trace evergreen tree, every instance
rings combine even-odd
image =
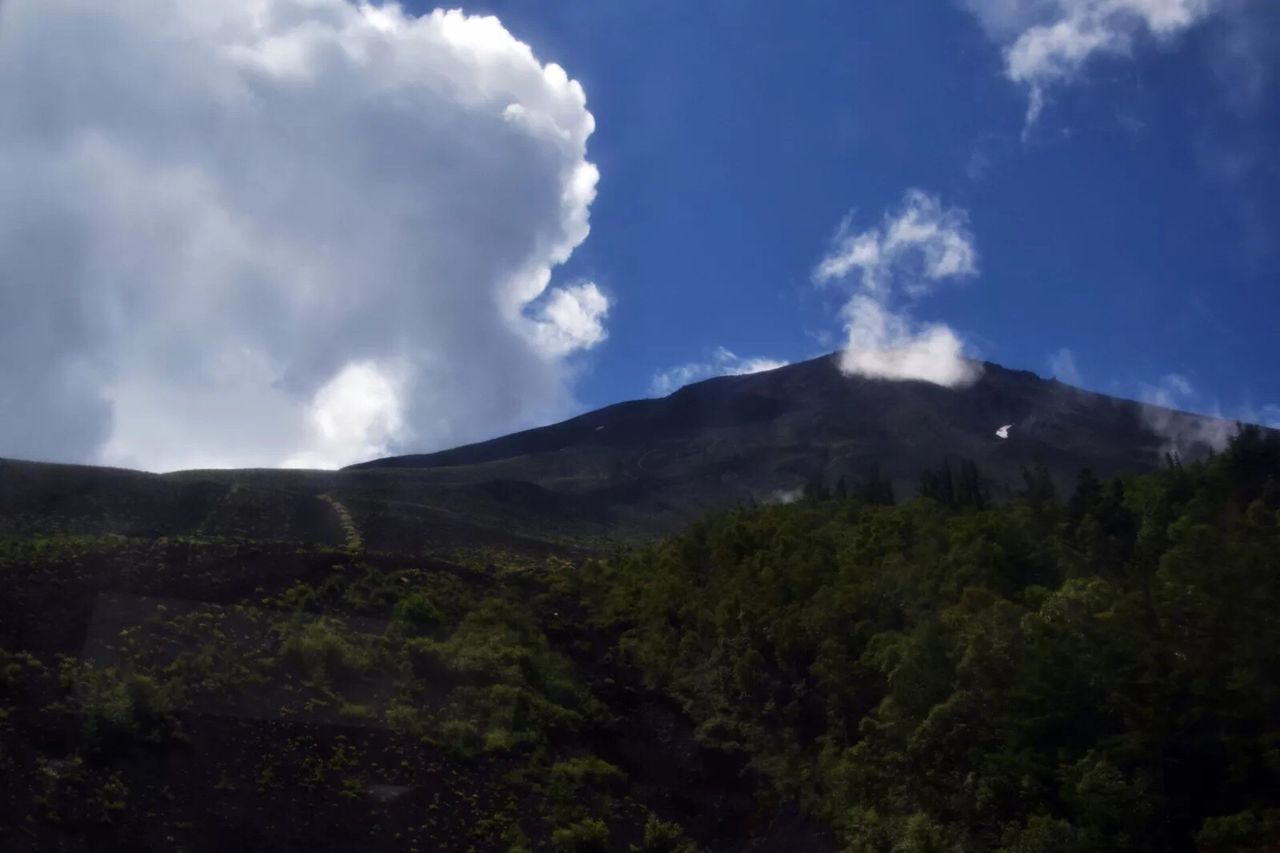
[[[1027,850],[1264,850],[1280,840],[1280,690],[1274,686],[1280,651],[1280,438],[1243,429],[1224,452],[1206,462],[1177,465],[1146,477],[1104,481],[1084,470],[1064,505],[1043,465],[1026,471],[1018,499],[994,505],[976,464],[964,459],[921,474],[921,499],[888,509],[817,504],[769,507],[723,520],[609,566],[589,589],[589,610],[620,631],[620,653],[692,715],[702,738],[744,751],[783,797],[798,797],[807,812],[827,822],[846,849]],[[703,560],[696,541],[732,542],[725,558]],[[874,494],[879,476],[869,471],[854,497]]]

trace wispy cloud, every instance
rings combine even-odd
[[[1144,402],[1168,408],[1175,409],[1192,402],[1195,391],[1189,380],[1180,374],[1174,373],[1169,373],[1159,379],[1156,383],[1142,386],[1141,396]]]
[[[1228,436],[1233,432],[1235,422],[1242,422],[1280,429],[1280,405],[1274,404],[1255,405],[1248,401],[1237,405],[1224,407],[1214,397],[1202,393],[1185,375],[1169,372],[1154,383],[1144,383],[1139,386],[1139,398],[1144,402],[1161,407],[1206,415],[1227,421],[1229,428],[1225,431]],[[1224,438],[1214,446],[1226,444]]]
[[[786,366],[790,362],[762,357],[744,358],[723,347],[718,347],[708,360],[684,364],[655,374],[650,384],[650,393],[655,396],[664,396],[686,385],[716,376],[753,374]]]
[[[842,222],[830,251],[817,266],[814,273],[815,282],[824,283],[857,274],[864,289],[873,293],[886,293],[892,286],[900,286],[913,295],[927,293],[936,282],[948,278],[972,276],[977,273],[977,255],[969,229],[967,213],[959,208],[944,208],[936,196],[914,189],[907,192],[899,209],[885,216],[881,226],[857,233],[852,232],[852,215]]]
[[[1140,400],[1160,408],[1148,409],[1145,414],[1148,425],[1167,440],[1167,449],[1186,455],[1198,445],[1206,445],[1217,450],[1223,449],[1236,431],[1236,424],[1240,422],[1280,429],[1280,405],[1268,404],[1257,406],[1249,402],[1224,409],[1217,400],[1201,393],[1185,375],[1170,372],[1154,383],[1142,384],[1139,389]],[[1190,416],[1176,416],[1169,410],[1198,413]]]
[[[1060,381],[1073,386],[1079,387],[1083,386],[1083,377],[1077,366],[1074,354],[1071,349],[1064,347],[1052,354],[1049,360],[1049,367],[1050,375]]]
[[[779,489],[772,492],[764,503],[770,504],[779,504],[786,505],[796,503],[803,497],[804,491],[803,487],[799,487],[788,490]]]
[[[1005,76],[1026,88],[1029,97],[1025,128],[1030,128],[1041,115],[1051,89],[1076,81],[1092,58],[1100,56],[1130,56],[1139,40],[1145,37],[1167,43],[1220,8],[1223,0],[960,0],[979,20],[987,34],[1004,46]]]
[[[1144,421],[1156,433],[1165,439],[1165,451],[1187,456],[1204,446],[1217,450],[1223,449],[1235,431],[1234,421],[1222,419],[1221,412],[1216,403],[1210,405],[1201,399],[1191,382],[1179,373],[1168,373],[1153,384],[1140,385],[1140,400],[1151,405],[1143,410]],[[1209,417],[1179,415],[1179,412],[1201,411]]]
[[[1221,85],[1220,90],[1224,100],[1238,115],[1250,117],[1269,104],[1268,95],[1272,89],[1277,71],[1280,67],[1280,4],[1250,0],[1220,0],[1223,25],[1214,29],[1209,57],[1212,68]]]
[[[942,281],[969,279],[978,273],[978,257],[966,210],[944,206],[936,196],[915,189],[907,191],[899,207],[886,213],[879,225],[857,232],[851,215],[842,222],[828,251],[812,272],[817,284],[846,283],[853,291],[841,312],[847,338],[840,362],[842,370],[848,374],[895,380],[921,380],[951,387],[973,382],[981,369],[963,356],[964,343],[954,331],[942,323],[919,324],[911,316],[910,305],[935,289]]]

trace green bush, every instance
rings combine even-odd
[[[405,734],[416,736],[422,736],[426,731],[426,724],[420,712],[414,707],[399,703],[394,703],[386,709],[385,716],[388,725],[395,731]]]
[[[609,786],[622,779],[623,774],[617,767],[593,755],[584,755],[569,760],[558,762],[551,767],[548,776],[551,784],[561,784],[573,790],[586,786],[596,788]]]
[[[607,825],[599,819],[588,818],[554,830],[551,838],[553,847],[557,850],[566,853],[588,853],[588,851],[604,851],[608,849],[609,834]]]
[[[64,659],[59,675],[60,681],[91,727],[109,732],[155,737],[164,734],[171,726],[173,712],[176,706],[176,692],[173,687],[162,683],[152,676],[138,672],[121,673],[113,667],[97,668],[92,662]]]
[[[310,622],[297,631],[287,636],[281,647],[280,654],[282,659],[305,679],[317,683],[346,682],[368,673],[374,665],[375,655],[368,641],[357,642],[344,632],[340,625],[330,619],[319,619]]]
[[[408,623],[419,629],[425,629],[439,625],[446,621],[446,616],[443,610],[431,595],[420,591],[402,597],[396,604],[393,613],[393,620]]]
[[[694,853],[695,849],[694,845],[686,839],[684,831],[678,824],[661,820],[651,814],[645,824],[642,849],[647,853]]]
[[[1196,837],[1201,849],[1207,853],[1263,853],[1274,850],[1280,842],[1280,809],[1246,811],[1227,816],[1207,818]]]
[[[429,638],[413,638],[404,643],[404,651],[410,668],[414,676],[429,685],[448,686],[461,682],[461,675],[455,671],[450,662],[451,651],[449,645]]]
[[[439,724],[439,736],[442,746],[464,755],[472,755],[481,749],[484,744],[480,729],[475,721],[464,719],[446,719]]]
[[[609,816],[614,805],[614,794],[618,793],[623,776],[618,768],[592,755],[585,755],[553,764],[546,773],[542,788],[546,811],[545,817],[554,825],[564,825]]]
[[[679,702],[707,744],[741,750],[780,795],[829,825],[849,849],[1054,851],[1192,848],[1189,828],[1204,820],[1198,842],[1204,850],[1257,849],[1280,840],[1275,815],[1280,808],[1280,694],[1273,675],[1280,670],[1280,526],[1280,436],[1246,427],[1225,452],[1200,464],[1104,483],[1084,472],[1073,495],[1062,502],[1044,471],[1028,472],[1022,492],[997,505],[971,490],[961,501],[953,488],[893,507],[861,499],[823,499],[737,511],[697,524],[678,537],[584,566],[579,588],[592,622],[620,634],[617,648],[647,683]],[[965,478],[982,481],[972,466],[962,466]]]
[[[377,715],[375,710],[369,705],[365,704],[343,703],[339,709],[339,714],[344,717],[352,720],[369,721],[375,719]]]

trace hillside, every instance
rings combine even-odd
[[[585,555],[584,544],[464,518],[446,490],[425,502],[412,483],[398,489],[395,476],[242,471],[159,476],[111,470],[8,462],[0,464],[0,813],[0,846],[7,850],[459,850],[590,849],[602,839],[672,850],[691,829],[719,850],[768,840],[748,827],[753,783],[739,776],[743,761],[700,748],[673,702],[628,682],[620,669],[603,670],[569,634],[550,591]],[[636,755],[665,756],[639,773],[629,769]]]
[[[1280,838],[1280,620],[1280,438],[1247,429],[1223,455],[1205,463],[1106,484],[1083,474],[1066,500],[1039,486],[996,508],[924,499],[896,507],[833,499],[731,513],[694,526],[686,534],[617,559],[589,563],[573,584],[597,623],[618,630],[618,653],[642,672],[645,684],[678,698],[704,743],[745,753],[776,794],[833,829],[843,849],[862,851],[1275,851]]]
[[[754,502],[766,503],[818,481],[832,488],[843,478],[850,487],[873,476],[887,480],[898,495],[914,495],[922,473],[947,460],[973,460],[999,496],[1021,485],[1023,470],[1043,466],[1061,488],[1068,488],[1082,467],[1104,476],[1156,469],[1171,450],[1188,460],[1202,457],[1209,448],[1204,438],[1226,439],[1234,426],[1215,419],[1104,396],[987,362],[977,384],[954,390],[923,382],[889,382],[841,375],[832,355],[758,374],[721,377],[690,385],[665,398],[621,403],[557,424],[433,454],[392,457],[352,466],[349,470],[408,469],[432,472],[439,482],[521,481],[585,499],[619,526],[669,530],[707,511]],[[997,429],[1012,423],[1007,440],[996,436]]]
[[[991,365],[972,389],[849,381],[820,359],[765,374],[709,380],[660,400],[625,403],[554,426],[431,456],[386,460],[342,471],[198,471],[163,474],[0,460],[0,845],[7,849],[605,850],[690,851],[884,849],[890,838],[911,840],[902,850],[1192,849],[1255,849],[1276,824],[1275,696],[1263,674],[1274,670],[1280,455],[1275,435],[1251,429],[1224,455],[1159,471],[1166,439],[1149,426],[1159,420],[1188,434],[1214,422],[1093,395]],[[893,490],[864,490],[874,463]]]

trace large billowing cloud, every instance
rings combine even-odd
[[[1097,56],[1129,56],[1142,36],[1167,42],[1205,18],[1221,5],[1221,0],[960,0],[976,16],[989,36],[1004,46],[1005,70],[1007,78],[1026,87],[1029,97],[1027,124],[1032,125],[1042,112],[1049,90],[1077,78],[1090,60]]]
[[[334,0],[4,0],[0,5],[0,455],[110,462],[159,470],[200,465],[338,464],[407,447],[428,448],[479,437],[560,412],[569,402],[570,356],[604,340],[608,298],[590,282],[551,286],[552,271],[585,239],[598,173],[585,154],[593,123],[582,87],[555,64],[544,65],[494,18],[439,11],[416,18],[394,5],[370,6]]]
[[[911,317],[911,305],[946,280],[960,280],[977,275],[977,253],[965,210],[944,206],[936,196],[910,189],[897,209],[887,212],[880,225],[856,232],[851,217],[842,222],[826,256],[817,265],[812,276],[817,284],[844,282],[853,290],[842,310],[847,339],[840,358],[841,369],[848,374],[895,380],[921,380],[951,387],[968,384],[978,378],[980,367],[964,356],[964,342],[946,324],[919,324]]]

